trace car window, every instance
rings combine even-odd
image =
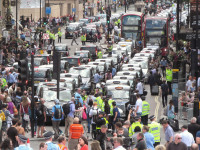
[[[77,64],[78,62],[78,58],[65,58],[65,61],[66,59],[69,63],[70,64]]]
[[[43,98],[47,101],[55,100],[57,97],[57,91],[55,90],[44,90],[43,93]],[[71,94],[69,90],[61,90],[59,93],[59,100],[68,101],[72,100],[71,99]]]
[[[70,68],[69,73],[75,74],[79,74],[80,75],[84,78],[90,78],[90,70],[85,68]]]
[[[42,70],[44,71],[39,70],[35,70],[37,71],[34,71],[34,78],[46,78],[46,71]]]
[[[115,99],[123,99],[123,98],[127,99],[131,96],[129,96],[129,91],[121,90],[108,90],[107,96],[108,95],[112,95],[112,98]]]

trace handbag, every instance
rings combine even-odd
[[[13,109],[14,115],[18,115],[18,111],[15,105],[13,103]]]
[[[30,121],[29,115],[27,114],[25,114],[24,108],[22,104],[23,114],[24,112],[23,119],[26,121]]]
[[[87,116],[85,110],[83,110],[82,115],[82,119],[85,120],[87,119]]]

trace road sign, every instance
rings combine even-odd
[[[76,8],[72,8],[72,12],[76,12]]]
[[[49,34],[45,33],[43,35],[43,39],[47,40],[48,38],[49,40]]]
[[[51,14],[51,7],[46,7],[46,14]]]

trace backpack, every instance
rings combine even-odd
[[[55,106],[55,111],[54,115],[55,119],[61,119],[62,118],[62,114],[61,105],[60,108],[57,108],[55,105],[54,108]]]
[[[65,117],[68,117],[66,116],[70,113],[71,109],[70,111],[70,105],[73,104],[69,102],[67,103],[62,106]]]
[[[2,121],[6,121],[6,117],[4,112],[2,111],[4,110],[0,110],[0,118]]]
[[[95,122],[96,123],[98,119],[98,108],[96,109],[92,108],[92,110],[96,110],[97,114],[92,116],[93,122]]]
[[[42,116],[43,112],[42,113],[42,109],[40,105],[36,110],[36,112],[35,112],[37,117],[38,117]]]

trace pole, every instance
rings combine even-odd
[[[177,15],[177,20],[176,33],[176,51],[180,50],[179,49],[179,45],[178,43],[179,37],[179,2],[180,4],[179,0],[177,0],[177,11],[176,9]]]
[[[49,0],[48,1],[48,7],[50,7]],[[48,20],[49,18],[49,13],[48,15]]]
[[[125,4],[125,14],[126,12],[126,0],[124,0]]]
[[[40,29],[42,27],[41,16],[41,0],[40,1]],[[40,30],[39,43],[39,48],[42,48],[41,41],[41,32]]]
[[[199,43],[198,34],[198,28],[199,22],[198,24],[199,18],[198,19],[199,16],[198,11],[199,13],[198,8],[198,6],[199,0],[196,0],[196,58],[197,56],[196,60],[197,60],[195,64],[195,73],[196,79],[198,79],[198,72],[199,72],[197,68],[198,68],[198,41]],[[198,84],[196,84],[196,89],[198,89]],[[198,80],[196,80],[197,81],[198,83]]]
[[[16,38],[18,38],[18,0],[16,0]],[[17,55],[17,51],[18,45],[16,40],[16,42],[16,53]]]
[[[35,126],[34,120],[35,122],[34,117],[34,108],[35,104],[34,93],[34,56],[35,55],[31,54],[31,73],[32,71],[31,76],[31,80],[32,78],[31,82],[32,88],[31,103],[31,115],[32,113],[31,118],[31,135],[33,139],[34,136],[34,124]]]
[[[190,1],[188,0],[188,28],[190,28],[190,14],[189,9],[190,5],[189,7],[190,4]]]

